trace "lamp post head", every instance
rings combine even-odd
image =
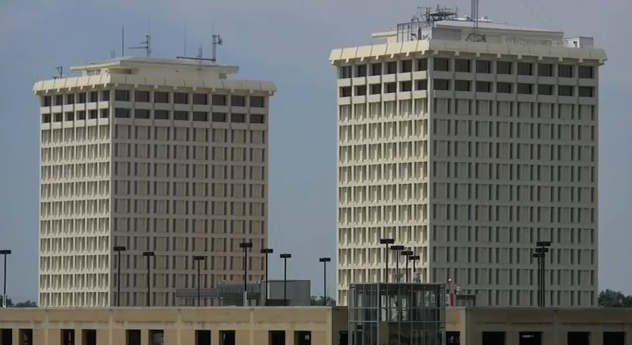
[[[292,256],[291,254],[287,253],[283,254],[280,254],[280,258],[285,259],[291,258]]]
[[[323,258],[319,258],[319,262],[325,263],[330,262],[331,262],[331,258],[327,257],[321,257]]]
[[[240,248],[244,248],[245,249],[250,248],[254,247],[253,246],[252,242],[241,242],[239,245]]]
[[[536,244],[536,246],[541,247],[549,247],[551,246],[551,242],[549,241],[537,241]]]
[[[415,253],[411,250],[402,250],[400,254],[404,256],[410,256],[414,254]]]
[[[207,259],[206,258],[205,256],[201,256],[195,255],[197,256],[193,256],[193,260],[195,261],[199,261]]]
[[[408,257],[410,259],[408,260],[415,261],[420,260],[420,256],[418,255],[412,255]]]
[[[144,251],[142,255],[146,257],[151,257],[155,255],[156,254],[152,251],[146,251],[145,253]]]
[[[390,247],[391,250],[398,251],[403,250],[406,248],[402,245],[394,245]]]
[[[115,251],[120,252],[122,251],[126,251],[126,247],[124,246],[114,246],[113,249]]]
[[[384,239],[380,239],[380,244],[394,244],[395,240],[391,238],[382,238]]]
[[[273,253],[273,249],[271,248],[264,248],[259,251],[263,254],[269,254]]]
[[[544,255],[545,253],[549,252],[549,248],[543,247],[537,247],[539,248],[535,248],[535,253]]]
[[[8,255],[12,254],[12,251],[7,249],[3,250],[0,250],[0,255]]]

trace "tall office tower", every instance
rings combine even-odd
[[[420,257],[416,272],[408,278],[424,282],[449,283],[463,294],[474,294],[478,305],[507,306],[537,306],[538,267],[532,255],[537,241],[552,242],[545,258],[546,304],[557,306],[596,306],[598,282],[597,230],[598,122],[598,68],[607,59],[603,50],[594,48],[592,37],[564,38],[564,33],[461,18],[449,8],[422,9],[413,21],[398,25],[395,30],[372,35],[386,43],[332,50],[330,59],[338,74],[338,300],[344,305],[349,284],[356,282],[396,281],[396,259],[404,281],[405,258],[390,249],[389,272],[385,274],[386,245],[380,244],[380,239],[394,239],[394,244],[410,248]]]
[[[267,245],[268,98],[276,91],[272,82],[230,80],[227,75],[237,73],[238,67],[221,66],[205,60],[146,58],[120,58],[73,68],[81,75],[37,82],[33,88],[40,101],[41,163],[40,272],[39,305],[43,307],[122,306],[146,306],[148,293],[147,275],[150,274],[150,305],[161,306],[176,305],[175,289],[197,288],[197,264],[201,265],[201,287],[213,287],[222,281],[244,281],[242,241],[252,241],[248,281],[260,281],[264,274],[264,262],[259,250]],[[205,256],[205,261],[194,261],[192,256]],[[121,282],[118,296],[119,252]],[[120,252],[115,250],[119,245],[126,248]]]

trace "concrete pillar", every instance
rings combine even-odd
[[[506,334],[506,345],[519,345],[520,335],[518,331],[508,331]]]
[[[220,330],[214,330],[211,330],[211,344],[214,345],[221,345],[221,343]]]
[[[294,345],[295,336],[293,328],[289,330],[286,330],[286,345]]]

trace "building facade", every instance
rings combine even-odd
[[[386,43],[332,50],[330,60],[337,69],[338,161],[338,301],[345,306],[349,283],[397,280],[396,265],[404,269],[407,259],[392,250],[389,256],[389,272],[385,272],[387,252],[380,239],[392,239],[419,255],[416,272],[409,273],[420,282],[451,283],[465,293],[477,295],[477,305],[512,306],[532,306],[537,304],[537,266],[532,254],[538,240],[552,242],[546,257],[546,305],[565,306],[596,306],[598,281],[598,68],[606,61],[605,51],[595,48],[593,39],[585,37],[566,39],[563,33],[481,21],[476,31],[471,20],[460,19],[447,8],[423,12],[417,21],[399,25],[396,30],[372,35]]]
[[[39,97],[41,122],[40,272],[39,305],[43,307],[85,307],[174,305],[176,288],[196,288],[198,263],[202,272],[200,283],[204,288],[211,288],[223,281],[244,281],[243,250],[238,245],[244,241],[252,242],[247,281],[260,281],[264,274],[264,261],[260,249],[267,246],[268,100],[275,90],[272,82],[231,80],[228,76],[237,72],[238,67],[220,66],[205,60],[144,58],[120,58],[73,68],[81,75],[36,82],[34,92]],[[195,261],[193,256],[203,256],[203,260]]]

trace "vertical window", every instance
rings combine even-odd
[[[513,64],[512,62],[504,61],[498,61],[497,64],[497,74],[509,75],[513,74],[513,69],[512,71]]]
[[[154,119],[161,120],[168,120],[169,118],[169,111],[167,110],[154,110]]]
[[[476,81],[476,92],[483,92],[487,93],[491,92],[492,86],[491,82],[481,81]]]
[[[234,113],[232,114],[231,115],[231,122],[234,123],[245,123],[245,114],[238,114]]]
[[[552,85],[540,84],[538,86],[538,95],[553,95],[553,87]]]
[[[511,94],[512,92],[512,88],[513,84],[504,82],[498,82],[497,85],[497,93],[502,93]]]
[[[167,92],[154,92],[154,103],[169,103],[169,93]]]
[[[455,91],[471,91],[471,81],[467,80],[456,80],[455,83]]]
[[[96,91],[92,91],[94,92],[90,92],[90,98],[89,100],[91,103],[98,102],[98,92]]]
[[[437,71],[450,71],[450,59],[444,58],[435,58],[434,61],[434,70]]]
[[[530,95],[533,94],[533,84],[519,83],[517,86],[517,93],[520,94],[526,94]]]
[[[415,83],[415,90],[427,90],[427,86],[428,84],[426,79],[421,79],[423,80],[416,80]]]
[[[471,71],[471,60],[467,59],[456,59],[455,62],[455,71],[457,72],[461,72],[470,73]]]
[[[148,91],[135,91],[134,96],[135,103],[136,102],[149,102],[150,100],[150,92]]]
[[[564,78],[573,78],[574,76],[574,66],[572,65],[559,65],[558,68],[558,76]]]
[[[217,95],[212,95],[212,105],[221,106],[226,106],[227,104],[227,97],[226,95],[222,95],[216,94]]]
[[[386,62],[386,74],[393,74],[397,73],[397,63],[396,61]]]
[[[381,84],[371,84],[370,87],[370,94],[381,94]]]
[[[476,63],[476,72],[479,73],[492,73],[492,66],[491,61],[477,60]]]
[[[371,74],[369,75],[374,76],[381,75],[382,73],[382,64],[380,63],[374,63],[370,65],[371,70]]]
[[[367,73],[367,66],[365,65],[358,65],[354,67],[356,70],[355,77],[366,77]]]
[[[351,87],[347,86],[348,87],[340,87],[339,93],[339,97],[351,97]]]
[[[262,96],[251,96],[250,99],[250,107],[259,108],[264,108],[265,106],[265,98]]]
[[[538,76],[547,77],[552,77],[553,75],[553,65],[551,64],[538,64]]]
[[[580,97],[594,97],[594,89],[593,87],[583,86],[579,86],[578,91],[579,98]]]
[[[115,108],[115,117],[118,118],[130,118],[130,109],[124,108]]]
[[[573,96],[574,87],[569,85],[559,85],[558,88],[558,95],[561,96]]]
[[[403,73],[407,73],[412,72],[413,66],[413,60],[405,60],[401,61],[401,72]]]
[[[444,79],[434,79],[433,84],[435,90],[441,90],[445,91],[450,90],[450,80]]]
[[[592,66],[578,66],[578,77],[584,79],[593,79],[594,77],[594,67]]]
[[[130,91],[126,90],[115,90],[115,99],[116,101],[120,101],[129,102],[130,100]]]
[[[391,82],[393,83],[385,83],[385,92],[388,93],[393,93],[397,92],[397,86],[395,82]]]
[[[245,107],[246,103],[246,99],[245,96],[238,95],[235,95],[231,96],[231,106]]]
[[[66,104],[73,104],[75,103],[75,99],[74,94],[67,94],[66,97]]]
[[[402,81],[404,82],[400,82],[400,91],[412,91],[412,81]]]
[[[417,59],[415,65],[416,72],[417,71],[427,71],[428,65],[428,60],[427,58],[423,58],[421,59]]]
[[[44,96],[42,97],[41,98],[41,106],[43,107],[47,107],[51,106],[51,96]]]
[[[188,101],[189,95],[186,93],[174,93],[174,103],[177,104],[186,104],[190,103]]]
[[[518,75],[529,76],[533,75],[533,63],[522,62],[518,62],[518,71],[517,69]]]
[[[346,79],[351,78],[351,66],[343,66],[339,67],[339,79]]]
[[[193,94],[192,100],[194,105],[207,105],[208,103],[208,95],[206,94]]]
[[[362,96],[362,95],[366,95],[367,90],[367,86],[365,85],[359,85],[355,87],[355,95]]]

